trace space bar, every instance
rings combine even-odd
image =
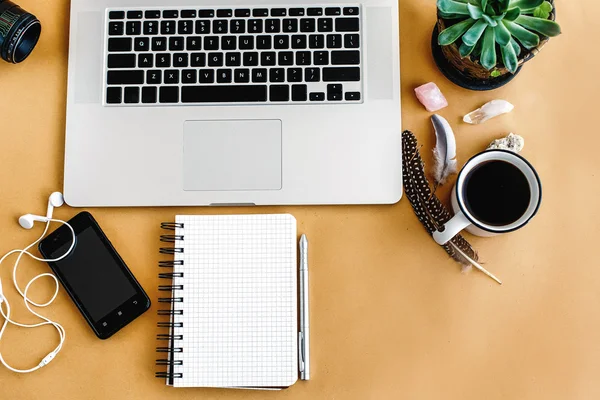
[[[182,103],[205,103],[240,102],[267,102],[267,85],[236,85],[222,86],[218,86],[182,86],[181,99]]]

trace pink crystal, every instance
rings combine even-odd
[[[448,106],[448,102],[436,84],[432,82],[430,82],[419,87],[414,90],[418,99],[425,107],[429,112],[435,112]]]

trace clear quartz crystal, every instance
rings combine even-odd
[[[472,124],[480,124],[485,122],[495,117],[511,112],[515,108],[512,104],[507,101],[503,100],[494,100],[487,103],[480,108],[466,115],[463,120],[467,123]]]

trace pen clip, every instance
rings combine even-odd
[[[304,348],[304,340],[303,333],[299,331],[298,336],[298,349],[299,355],[298,353],[299,366],[299,370],[302,374],[305,370]]]

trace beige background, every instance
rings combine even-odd
[[[489,268],[506,282],[500,287],[480,273],[461,274],[459,268],[428,238],[405,199],[395,206],[359,207],[272,207],[257,209],[164,208],[160,209],[95,209],[91,210],[155,303],[152,310],[108,341],[97,340],[62,289],[56,304],[43,312],[64,324],[68,334],[64,351],[49,366],[32,375],[20,376],[0,368],[0,399],[312,399],[596,399],[600,397],[600,271],[595,250],[600,237],[599,196],[600,138],[597,126],[600,54],[593,41],[597,36],[597,0],[558,1],[558,18],[565,34],[551,41],[509,87],[490,93],[473,93],[453,86],[435,69],[428,44],[435,19],[434,0],[401,0],[403,128],[413,130],[421,141],[426,162],[430,162],[433,134],[426,111],[415,101],[413,87],[431,80],[438,83],[452,105],[441,112],[456,128],[460,162],[484,148],[490,140],[512,131],[526,137],[525,155],[537,168],[544,183],[544,201],[539,216],[522,231],[492,239],[469,238]],[[172,220],[176,213],[230,213],[291,212],[311,241],[312,379],[279,393],[167,388],[154,376],[159,222]],[[0,167],[0,252],[30,243],[40,232],[39,226],[32,232],[19,228],[15,220],[23,213],[44,213],[48,194],[62,187],[69,7],[68,0],[18,0],[23,7],[37,14],[44,26],[43,37],[30,59],[18,66],[0,63]],[[25,331],[11,326],[0,343],[3,356],[13,365],[24,368],[36,364],[54,346],[55,334],[51,327]],[[496,97],[514,102],[516,111],[481,126],[467,126],[459,122],[463,114]],[[12,266],[8,262],[0,267],[4,289],[19,320],[33,321],[23,308],[10,280]],[[44,264],[26,261],[19,276],[21,282],[48,269]],[[80,211],[63,207],[55,214],[66,219]],[[39,284],[39,294],[51,292],[50,282]],[[446,187],[441,193],[444,200],[448,199]]]

